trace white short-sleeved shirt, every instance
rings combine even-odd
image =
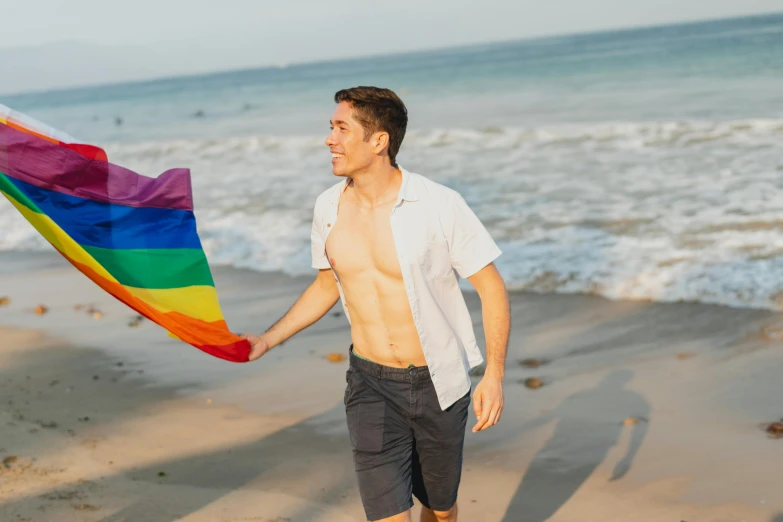
[[[470,315],[456,276],[467,278],[492,262],[502,253],[484,226],[457,192],[417,174],[402,169],[402,182],[399,195],[390,216],[391,227],[402,275],[414,321],[440,404],[444,410],[470,391],[469,371],[483,361],[475,336]],[[331,268],[325,249],[327,238],[337,219],[339,199],[347,184],[347,178],[322,193],[316,201],[311,235],[312,251],[312,266],[317,269]],[[335,272],[343,308],[350,323],[342,287]]]

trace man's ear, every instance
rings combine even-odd
[[[389,142],[389,133],[382,131],[374,133],[371,139],[372,144],[376,152],[376,154],[380,154],[383,150],[388,148]]]

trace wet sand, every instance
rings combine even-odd
[[[147,321],[130,328],[133,312],[103,293],[55,254],[0,254],[0,295],[12,299],[0,314],[0,521],[364,521],[353,472],[342,403],[346,362],[328,362],[328,353],[345,353],[350,340],[347,323],[338,306],[322,320],[254,364],[239,365],[217,360],[167,337],[163,330]],[[691,304],[615,302],[595,297],[512,293],[513,329],[507,368],[505,413],[499,425],[481,434],[467,433],[463,479],[460,491],[461,520],[468,522],[741,521],[783,522],[783,439],[768,438],[761,424],[783,418],[783,340],[783,318],[771,312]],[[235,331],[261,331],[286,311],[310,279],[219,268],[213,270],[226,318]],[[479,301],[474,294],[467,294],[478,337],[482,337]],[[104,315],[98,320],[73,305],[92,306]],[[519,364],[528,357],[546,363],[534,369]],[[522,384],[532,376],[545,384],[534,390]],[[39,303],[49,307],[44,316],[33,313]]]

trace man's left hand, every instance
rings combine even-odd
[[[504,404],[502,384],[502,378],[485,375],[476,387],[473,397],[474,412],[477,418],[477,422],[472,431],[473,433],[484,430],[496,424],[500,420]]]

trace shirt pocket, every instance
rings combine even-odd
[[[425,275],[432,278],[443,278],[451,276],[453,272],[448,244],[445,240],[433,240],[427,242],[424,250],[419,257],[421,268]]]

